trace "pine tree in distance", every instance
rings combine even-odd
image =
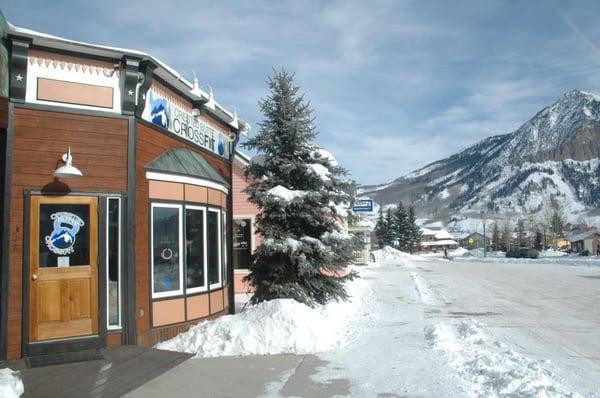
[[[344,190],[347,182],[341,178],[347,173],[327,153],[320,150],[312,142],[317,135],[310,105],[299,92],[299,87],[293,84],[294,75],[284,70],[275,72],[268,80],[270,95],[259,103],[265,119],[259,124],[259,131],[244,144],[246,148],[257,150],[262,156],[260,162],[252,161],[245,171],[251,182],[246,190],[250,201],[260,209],[256,219],[257,230],[264,238],[263,242],[257,249],[250,267],[250,272],[245,279],[255,290],[251,303],[280,298],[291,298],[311,306],[332,300],[348,299],[344,282],[356,276],[353,272],[345,275],[341,272],[352,258],[355,242],[349,235],[343,233],[336,219],[345,215],[341,204],[349,203],[350,197]]]

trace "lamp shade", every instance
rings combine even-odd
[[[82,176],[82,174],[80,170],[75,167],[71,165],[62,165],[56,169],[53,175],[56,177],[63,177],[61,178],[68,177],[77,177]]]
[[[54,171],[54,176],[59,178],[72,177],[79,177],[83,175],[80,170],[72,165],[72,159],[70,147],[69,146],[67,153],[63,154],[61,159],[65,164],[60,166]]]

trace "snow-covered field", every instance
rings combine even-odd
[[[555,257],[536,260],[467,257],[453,260],[430,259],[387,250],[374,253],[378,262],[359,269],[362,278],[349,284],[353,303],[335,303],[315,309],[285,300],[247,308],[241,314],[203,323],[160,347],[195,353],[199,356],[244,355],[251,353],[315,353],[324,362],[310,377],[313,382],[327,385],[334,381],[347,380],[350,396],[505,397],[600,397],[600,260]],[[274,388],[265,388],[265,396],[280,396]],[[286,374],[281,377],[288,381],[294,375]]]

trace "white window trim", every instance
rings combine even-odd
[[[186,280],[186,294],[188,293],[195,294],[193,293],[206,292],[208,289],[208,279],[207,248],[207,210],[206,206],[186,205],[184,211],[187,211],[188,209],[195,210],[201,210],[203,214],[203,260],[204,282],[204,286],[198,287],[187,288],[187,277]],[[187,263],[186,265],[186,277],[187,275]],[[187,261],[187,255],[186,258]]]
[[[112,330],[122,329],[122,271],[122,260],[121,262],[122,252],[121,242],[122,238],[122,204],[121,197],[107,197],[106,204],[106,243],[106,263],[107,267],[106,272],[106,297],[107,329]],[[118,305],[117,309],[118,315],[118,325],[110,325],[110,301],[109,278],[109,269],[108,271],[109,259],[108,241],[109,233],[109,207],[108,205],[109,201],[115,199],[118,201],[118,270],[118,287],[117,291]]]
[[[151,180],[182,183],[206,187],[216,189],[228,194],[228,189],[224,185],[211,181],[193,177],[170,174],[156,172],[146,171],[146,179]]]
[[[218,276],[219,283],[210,284],[210,290],[222,287],[222,259],[221,252],[222,254],[221,222],[220,215],[221,211],[220,209],[212,208],[208,208],[208,212],[212,212],[216,213],[218,218],[217,223],[218,232],[217,230],[218,240],[218,265],[219,263],[218,269],[219,277]],[[208,236],[206,236],[206,240],[208,243]],[[208,244],[207,246],[207,252],[208,250]],[[208,269],[208,263],[207,265],[207,271]]]
[[[152,298],[159,298],[183,295],[184,290],[183,269],[183,257],[182,253],[183,241],[183,222],[182,218],[183,210],[183,205],[179,204],[157,203],[151,203],[150,237],[151,254],[150,259],[150,265]],[[179,255],[179,289],[163,292],[154,292],[154,241],[153,236],[154,232],[153,228],[154,208],[174,208],[178,209],[179,249],[178,247]]]

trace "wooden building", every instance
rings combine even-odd
[[[211,91],[207,93],[153,56],[140,52],[76,42],[10,26],[4,42],[8,51],[8,98],[0,97],[0,170],[2,195],[1,278],[0,359],[14,359],[125,344],[149,346],[178,334],[199,320],[231,312],[233,299],[232,234],[232,160],[239,134],[250,127],[215,102]]]

